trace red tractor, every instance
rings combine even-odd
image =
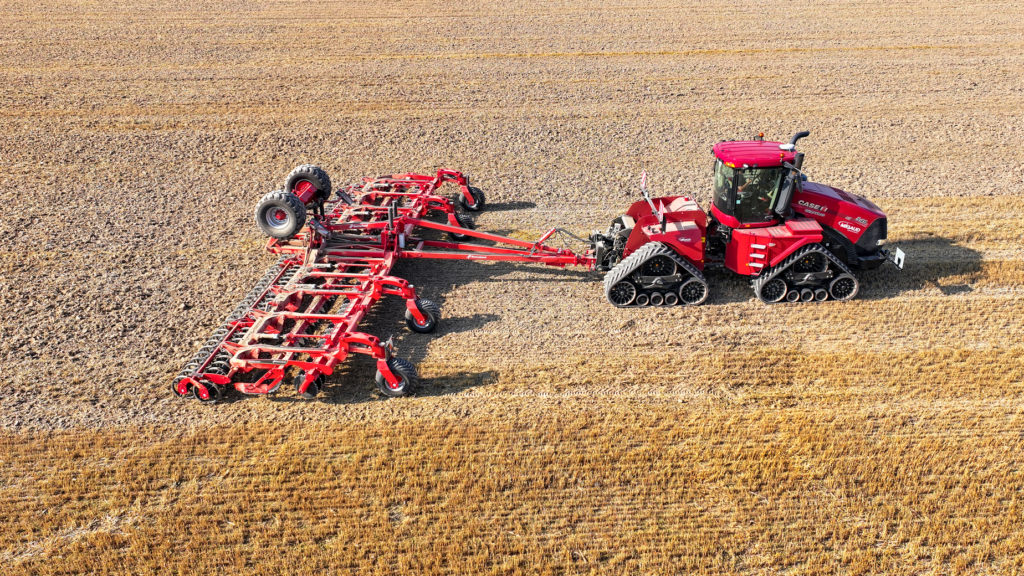
[[[715,157],[713,203],[706,214],[694,200],[680,195],[651,199],[642,181],[644,200],[634,203],[624,215],[615,219],[607,233],[592,234],[596,269],[607,271],[604,281],[606,297],[616,307],[702,304],[710,293],[703,271],[717,266],[751,278],[754,293],[765,303],[854,299],[860,287],[854,271],[876,268],[888,260],[902,269],[904,253],[897,248],[892,254],[886,250],[887,224],[885,213],[866,198],[807,180],[801,171],[804,154],[796,151],[796,143],[810,132],[796,133],[788,144],[763,140],[763,134],[753,141],[723,141],[712,148]]]

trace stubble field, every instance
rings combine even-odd
[[[1020,197],[1024,189],[1024,13],[1016,3],[890,2],[719,2],[363,3],[248,2],[199,4],[0,1],[0,573],[292,573],[1020,573],[1024,568],[1024,234]],[[813,179],[868,196],[889,214],[889,239],[908,253],[907,267],[865,274],[859,299],[845,304],[764,307],[740,279],[713,273],[711,301],[698,308],[617,310],[606,304],[597,275],[504,263],[402,264],[395,270],[444,307],[445,323],[435,336],[407,333],[396,301],[375,310],[366,331],[395,338],[401,355],[418,364],[424,387],[416,397],[384,401],[373,392],[373,364],[360,358],[332,377],[316,402],[245,397],[213,408],[171,398],[168,381],[271,262],[250,215],[255,202],[300,162],[320,163],[338,183],[373,174],[452,167],[468,171],[492,205],[475,220],[479,228],[530,237],[555,224],[581,234],[603,227],[635,198],[638,175],[647,169],[655,193],[688,193],[707,205],[713,142],[764,133],[779,140],[807,128],[805,169]]]

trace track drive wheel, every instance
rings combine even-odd
[[[419,333],[430,333],[436,330],[441,318],[441,310],[439,305],[431,300],[427,299],[416,299],[415,304],[420,313],[426,317],[426,323],[420,324],[413,315],[411,311],[406,310],[405,319],[410,330]]]
[[[681,285],[678,291],[680,302],[685,305],[690,306],[700,305],[706,301],[709,295],[708,285],[696,278],[692,278]]]
[[[792,264],[792,270],[797,273],[819,273],[827,270],[829,262],[825,254],[819,251],[809,251]]]
[[[473,199],[472,205],[468,202],[464,194],[459,194],[458,199],[459,204],[465,209],[472,212],[477,212],[482,210],[485,204],[486,200],[484,192],[478,188],[470,186],[468,189]]]
[[[316,190],[314,198],[324,201],[329,198],[332,190],[332,184],[329,177],[323,169],[318,166],[310,164],[304,164],[297,167],[290,172],[286,178],[285,191],[291,193],[296,194],[302,188],[310,185]]]
[[[406,360],[393,357],[387,360],[387,364],[389,368],[400,380],[397,386],[392,387],[379,370],[375,378],[378,389],[382,394],[388,397],[399,397],[409,395],[415,390],[419,383],[417,374],[414,366]]]
[[[295,236],[305,224],[307,215],[305,206],[298,197],[289,192],[279,190],[266,194],[256,206],[255,213],[256,224],[264,234],[270,237],[283,240]]]

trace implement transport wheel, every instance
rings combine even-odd
[[[292,170],[286,178],[285,191],[298,195],[303,188],[310,185],[315,189],[314,198],[323,201],[327,200],[330,196],[332,189],[332,185],[330,179],[324,170],[318,166],[310,164],[303,164]]]
[[[474,222],[467,216],[456,211],[454,215],[457,222],[460,227],[471,230],[475,228]],[[449,236],[456,241],[462,241],[470,237],[468,235],[454,232],[448,232]]]
[[[788,290],[786,283],[783,279],[777,277],[770,280],[761,287],[760,296],[763,301],[767,303],[776,303],[780,301],[785,297]]]
[[[611,288],[608,293],[608,299],[615,307],[626,307],[633,303],[637,295],[637,290],[634,284],[628,281],[620,281]]]
[[[828,266],[828,259],[823,253],[816,251],[811,251],[803,256],[792,265],[792,270],[797,273],[817,273],[824,272]]]
[[[836,278],[830,283],[828,292],[831,297],[838,301],[844,301],[849,300],[855,297],[859,290],[859,283],[853,275],[843,274]]]
[[[441,313],[440,306],[436,303],[428,299],[416,299],[415,304],[420,313],[427,318],[425,324],[420,324],[413,315],[407,308],[405,315],[406,323],[410,330],[419,333],[432,333],[437,327],[441,318]]]
[[[469,204],[463,193],[458,196],[458,203],[465,209],[472,212],[477,212],[482,210],[486,201],[483,191],[478,188],[470,186],[468,189],[473,199],[472,204]]]
[[[706,301],[709,295],[708,286],[696,278],[691,278],[680,287],[678,292],[680,301],[685,305],[692,306],[699,305]]]
[[[409,395],[415,390],[419,383],[417,374],[414,366],[406,360],[393,357],[387,360],[388,367],[400,380],[397,386],[393,387],[388,383],[383,374],[378,371],[375,378],[378,389],[383,395],[390,397],[399,397]]]
[[[298,197],[291,193],[279,190],[269,193],[263,197],[257,205],[255,212],[256,223],[262,232],[270,237],[283,240],[291,238],[300,231],[305,224],[307,215],[305,206]]]

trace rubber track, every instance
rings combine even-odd
[[[688,272],[708,289],[708,284],[702,273],[694,266],[662,242],[650,242],[645,244],[621,261],[606,274],[603,280],[606,298],[608,298],[610,290],[617,283],[627,278],[642,266],[644,262],[656,256],[663,255],[672,259],[680,267]],[[632,304],[626,307],[632,307],[637,305]]]
[[[859,281],[849,268],[830,251],[820,244],[816,243],[805,246],[798,250],[784,260],[781,264],[770,269],[769,273],[758,277],[753,282],[754,291],[759,300],[765,302],[761,297],[761,289],[767,282],[776,277],[790,267],[798,260],[808,253],[816,251],[822,253],[845,274],[849,274],[859,283]]]

